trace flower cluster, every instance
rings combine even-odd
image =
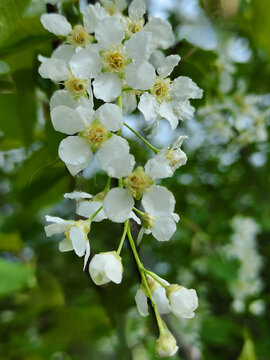
[[[125,123],[123,114],[130,114],[138,107],[145,119],[146,123],[156,129],[161,118],[167,119],[173,131],[177,128],[179,121],[191,119],[195,113],[189,99],[202,98],[202,90],[188,77],[180,76],[173,80],[169,77],[181,58],[177,55],[165,56],[162,51],[172,46],[174,42],[174,35],[170,24],[164,20],[151,17],[146,24],[145,19],[146,6],[143,0],[133,0],[127,10],[125,0],[102,0],[101,4],[87,5],[82,14],[82,23],[74,26],[61,14],[43,14],[40,20],[46,29],[59,37],[63,41],[48,59],[39,55],[40,64],[39,72],[42,77],[53,81],[62,87],[53,94],[50,101],[51,119],[55,130],[68,135],[59,144],[59,157],[65,164],[71,175],[75,176],[88,167],[96,153],[101,169],[108,174],[107,184],[103,192],[93,195],[77,191],[63,195],[76,201],[76,211],[81,220],[66,220],[56,217],[47,216],[46,220],[51,223],[44,228],[48,237],[62,232],[65,237],[59,244],[59,251],[74,251],[80,257],[84,257],[84,269],[88,266],[90,276],[96,285],[102,285],[111,281],[117,284],[121,283],[123,274],[121,251],[127,237],[142,277],[142,284],[135,297],[139,312],[143,316],[148,315],[147,304],[149,298],[155,313],[160,333],[156,348],[157,354],[161,357],[172,356],[178,349],[174,338],[159,315],[171,312],[180,318],[192,318],[198,305],[197,292],[176,284],[171,285],[144,267],[138,255],[136,246],[131,232],[130,218],[142,227],[138,239],[138,245],[144,234],[152,233],[153,237],[162,242],[170,240],[175,231],[179,216],[174,213],[175,199],[173,195],[166,187],[157,184],[157,180],[172,177],[177,169],[186,164],[187,157],[180,147],[187,136],[181,136],[170,146],[158,150],[133,129]],[[118,249],[94,255],[90,261],[90,245],[89,234],[93,223],[106,219],[125,225]],[[122,135],[122,126],[126,126],[132,131],[154,152],[154,156],[146,162],[145,166],[136,166],[136,161],[128,142]],[[111,188],[111,178],[117,179],[119,186]],[[95,99],[105,102],[96,109]],[[140,201],[139,208],[135,207],[135,201]]]
[[[233,304],[234,311],[243,312],[245,309],[246,300],[258,296],[263,287],[263,284],[260,277],[260,272],[262,265],[262,257],[257,253],[256,236],[259,232],[259,228],[256,222],[251,218],[246,218],[238,216],[232,220],[232,226],[234,230],[234,234],[231,238],[231,243],[226,245],[223,249],[224,254],[229,258],[236,259],[238,260],[240,265],[237,276],[230,286],[230,291],[234,299]],[[264,311],[264,307],[260,300],[256,300],[250,304],[249,310],[255,314],[257,314]]]

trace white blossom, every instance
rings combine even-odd
[[[176,354],[179,348],[178,347],[175,339],[174,336],[170,333],[168,329],[166,329],[163,334],[162,332],[156,343],[156,352],[157,356],[161,358],[165,358],[170,357]]]
[[[173,144],[171,148],[165,147],[153,158],[148,160],[145,166],[145,170],[148,175],[154,179],[161,179],[173,176],[175,170],[182,166],[186,164],[187,160],[187,156],[181,149],[182,143],[188,136],[180,136]]]
[[[65,238],[59,244],[59,251],[64,252],[74,250],[76,254],[80,257],[84,256],[84,270],[90,255],[90,244],[87,236],[89,232],[90,228],[90,223],[83,221],[67,221],[57,217],[46,216],[46,221],[51,222],[52,224],[45,226],[45,232],[48,237],[56,234],[65,233]]]
[[[195,315],[194,311],[198,306],[198,298],[195,290],[193,289],[188,289],[184,287],[177,285],[171,285],[167,290],[167,294],[172,312],[178,317],[183,318],[188,318],[186,319],[193,318]]]
[[[102,285],[107,283],[111,281],[117,284],[121,283],[123,270],[122,261],[121,257],[114,251],[108,252],[98,254],[94,256],[89,265],[89,272],[92,279],[96,285]]]

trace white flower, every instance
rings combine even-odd
[[[104,211],[107,217],[112,221],[118,223],[122,223],[131,217],[132,210],[134,205],[134,201],[126,189],[115,188],[110,190],[106,196],[103,203],[104,207]]]
[[[176,354],[179,348],[178,347],[176,341],[174,337],[167,328],[166,329],[160,336],[156,342],[156,352],[157,356],[161,358],[165,358],[170,357]]]
[[[170,304],[171,310],[177,317],[184,318],[193,318],[195,315],[194,311],[198,306],[198,298],[195,290],[193,289],[188,289],[184,287],[175,284],[170,286],[167,290],[167,295]]]
[[[50,79],[55,82],[62,82],[64,85],[66,90],[76,99],[80,97],[88,95],[90,99],[92,98],[91,79],[97,75],[101,69],[101,64],[98,63],[99,56],[95,49],[94,45],[85,49],[76,52],[72,46],[65,44],[58,47],[53,53],[51,58],[38,57],[41,62],[38,72],[43,78]]]
[[[121,283],[122,279],[122,274],[123,270],[122,261],[121,257],[114,251],[111,252],[101,253],[94,256],[89,265],[89,272],[92,279],[96,285],[102,285],[107,283],[111,281],[117,284]]]
[[[182,143],[188,136],[180,136],[173,144],[171,148],[165,147],[153,158],[147,161],[145,166],[145,170],[148,175],[154,179],[161,179],[169,177],[172,177],[176,169],[186,164],[187,160],[187,156],[181,149]]]
[[[167,188],[160,186],[153,186],[143,194],[142,200],[142,204],[144,208],[146,213],[143,219],[143,226],[140,233],[138,243],[143,234],[144,233],[148,234],[152,233],[153,236],[159,241],[168,241],[172,236],[176,230],[176,225],[175,223],[179,221],[179,216],[173,212],[175,205],[175,200],[173,195]]]
[[[87,236],[90,230],[90,223],[86,221],[67,221],[57,217],[46,216],[46,221],[53,223],[44,227],[47,236],[49,237],[55,234],[65,233],[66,238],[59,243],[59,251],[64,252],[74,250],[76,254],[80,257],[84,256],[84,270],[90,255],[90,244]]]
[[[153,299],[156,305],[158,313],[162,315],[162,314],[166,314],[170,313],[171,309],[170,310],[169,302],[166,296],[166,291],[164,287],[159,284],[159,283],[149,276],[147,276],[147,280],[152,296]],[[144,317],[149,316],[147,298],[143,285],[137,291],[135,296],[135,300],[139,314]],[[170,284],[168,282],[161,278],[159,278],[161,282],[163,282],[165,286],[169,286]]]
[[[121,43],[125,37],[124,27],[118,19],[112,18],[105,18],[97,24],[95,31],[95,36],[98,41],[97,45],[92,45],[87,48],[82,50],[75,55],[72,62],[73,66],[81,70],[80,75],[83,78],[91,77],[96,79],[93,81],[94,93],[96,97],[105,101],[113,101],[120,95],[122,87],[121,79],[125,79],[128,85],[135,89],[146,90],[152,88],[155,78],[155,68],[147,61],[153,51],[152,40],[152,36],[150,32],[140,32],[132,35],[130,39],[123,44]],[[91,66],[98,70],[95,73],[91,72]]]
[[[123,138],[116,135],[112,135],[112,137],[108,140],[106,142],[103,146],[98,153],[98,159],[102,169],[107,172],[109,176],[117,178],[121,178],[126,176],[131,173],[134,167],[135,163],[134,156],[129,153],[129,145],[127,141]]]
[[[80,25],[76,25],[73,29],[71,25],[64,16],[56,13],[44,14],[41,17],[41,22],[45,29],[54,34],[58,36],[63,36],[67,37],[66,41],[74,46],[72,47],[78,47],[83,48],[92,42],[93,38],[88,34],[94,32],[97,21],[102,18],[102,9],[99,4],[94,5],[89,5],[86,9],[83,16],[84,20],[84,26]],[[107,13],[103,10],[105,14]]]
[[[107,104],[107,103],[100,106],[95,113],[90,106],[79,106],[75,109],[63,105],[57,106],[53,109],[51,115],[53,124],[55,129],[70,135],[80,132],[79,136],[71,136],[61,141],[59,148],[59,156],[65,163],[72,175],[75,175],[82,170],[88,167],[93,157],[93,151],[97,151],[111,136],[111,131],[119,131],[123,124],[123,117],[118,106],[114,104]],[[103,159],[102,154],[101,154],[99,159]]]
[[[186,77],[180,76],[173,81],[168,77],[180,60],[179,55],[170,55],[159,62],[159,66],[157,70],[159,76],[157,76],[153,86],[149,93],[142,93],[138,107],[143,114],[146,121],[150,121],[154,119],[163,118],[167,119],[171,126],[172,130],[176,129],[179,120],[186,120],[192,118],[195,109],[189,104],[189,99],[200,98],[202,97],[202,92],[192,80]]]

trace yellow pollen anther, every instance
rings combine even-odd
[[[75,46],[85,47],[90,41],[90,35],[89,35],[84,27],[80,25],[76,25],[78,26],[75,26],[72,33],[70,37],[70,42]]]
[[[86,92],[87,86],[87,80],[75,78],[76,77],[72,76],[65,82],[65,87],[72,95],[76,97],[80,96],[84,96]]]
[[[170,83],[170,78],[164,79],[158,77],[152,89],[151,88],[151,93],[156,97],[159,102],[165,101],[169,101],[171,100]]]

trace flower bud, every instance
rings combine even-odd
[[[193,318],[195,315],[194,311],[198,306],[198,298],[195,290],[193,289],[187,289],[184,287],[180,286],[176,284],[172,284],[174,285],[169,286],[166,292],[167,296],[169,300],[172,312],[177,316],[181,318]]]
[[[94,256],[89,265],[89,272],[92,279],[96,285],[102,285],[107,283],[111,281],[117,284],[121,283],[122,279],[122,274],[123,270],[122,261],[121,257],[114,251],[108,252],[98,254]]]
[[[163,358],[171,357],[171,356],[175,355],[178,350],[178,346],[177,345],[176,340],[169,330],[167,328],[164,333],[160,335],[160,336],[156,342],[156,353],[158,357]]]

